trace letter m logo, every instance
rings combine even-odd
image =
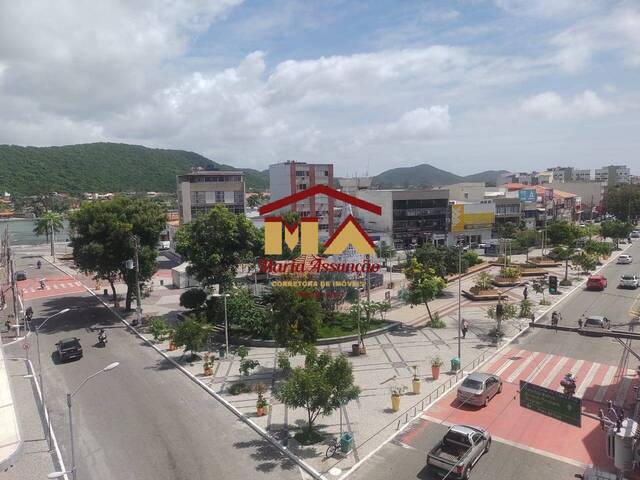
[[[267,217],[264,224],[265,240],[265,255],[281,255],[283,252],[283,242],[292,250],[300,243],[300,254],[318,255],[318,218],[305,218],[301,219],[299,224],[290,225],[283,221],[282,217]]]

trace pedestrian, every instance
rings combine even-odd
[[[584,327],[583,326],[583,320],[581,316],[578,321],[579,327],[580,328]]]
[[[462,338],[465,340],[468,329],[468,322],[465,320],[463,320],[461,329],[462,333]]]
[[[551,321],[552,319],[552,325],[555,326],[558,324],[558,314],[555,310],[552,314]]]
[[[528,287],[526,284],[523,291],[523,294],[524,300],[527,300],[528,296]]]
[[[11,328],[11,323],[9,319],[8,318],[5,322],[5,327],[7,330],[7,332],[9,332]]]

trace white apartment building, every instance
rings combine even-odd
[[[245,185],[243,172],[237,171],[195,170],[188,174],[177,176],[177,196],[180,224],[190,222],[196,215],[207,212],[216,205],[223,205],[235,214],[245,214]]]
[[[626,166],[616,165],[612,165],[595,170],[595,181],[601,183],[605,183],[610,186],[621,184],[626,184],[630,183],[631,177],[630,169]]]

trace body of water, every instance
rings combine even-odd
[[[40,236],[35,235],[33,232],[36,222],[32,219],[10,219],[0,221],[0,234],[4,234],[5,228],[8,226],[11,245],[33,245],[44,244],[47,240],[44,235]],[[64,229],[60,232],[56,233],[55,238],[56,243],[59,242],[66,242],[69,236],[68,231],[68,223],[65,219],[64,224]]]

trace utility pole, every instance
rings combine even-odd
[[[142,313],[141,298],[139,276],[139,258],[138,253],[139,245],[139,241],[137,236],[133,235],[134,251],[135,271],[136,293],[136,325],[141,324]]]
[[[461,363],[461,339],[462,331],[461,324],[462,326],[461,307],[461,286],[462,274],[461,270],[462,250],[462,244],[458,236],[458,357]]]

